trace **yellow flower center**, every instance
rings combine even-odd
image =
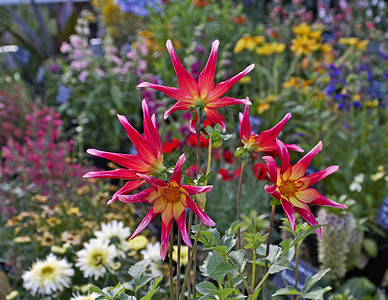
[[[163,199],[168,203],[174,203],[178,202],[180,198],[180,194],[179,187],[174,187],[170,185],[163,189],[162,194],[162,199]]]
[[[54,269],[50,266],[45,266],[41,271],[41,277],[47,279],[51,277],[54,273]]]
[[[93,263],[93,265],[97,266],[103,263],[103,258],[101,254],[99,253],[95,253],[97,254],[93,255],[92,259]]]
[[[297,190],[297,186],[295,182],[294,181],[286,180],[287,181],[283,181],[281,185],[280,184],[279,189],[282,195],[286,196],[287,198],[292,197],[296,194]]]

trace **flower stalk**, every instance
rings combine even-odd
[[[241,213],[240,209],[241,203],[241,194],[242,182],[243,174],[245,166],[245,160],[243,160],[241,167],[238,189],[237,206],[237,220],[240,221],[241,217]],[[241,249],[242,245],[241,244],[241,231],[239,227],[238,229],[237,234],[237,238],[238,244],[237,242],[238,248],[239,249]]]
[[[269,254],[270,246],[270,242],[272,231],[274,220],[274,215],[276,207],[275,205],[272,205],[271,212],[270,222],[269,227],[269,231],[267,240],[266,251],[266,258]],[[268,270],[268,260],[266,260],[265,263],[265,268],[264,272],[265,274],[262,280],[259,284],[255,289],[256,291],[259,286],[263,285],[263,300],[266,300],[266,280],[265,280],[268,276],[269,275]]]

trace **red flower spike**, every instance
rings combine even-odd
[[[286,114],[286,116],[276,125],[272,128],[262,132],[258,135],[252,132],[252,128],[249,119],[249,105],[245,106],[244,114],[239,113],[240,125],[240,138],[243,145],[245,149],[256,152],[269,152],[276,151],[277,148],[275,140],[285,125],[287,121],[291,118],[291,113]],[[286,148],[289,150],[300,152],[305,152],[298,145],[292,144],[285,144]]]
[[[255,65],[251,64],[240,73],[229,79],[220,83],[214,87],[214,79],[219,41],[215,40],[212,44],[211,52],[206,65],[200,74],[198,80],[198,84],[195,80],[184,67],[178,58],[170,40],[168,40],[166,44],[167,49],[171,57],[172,61],[178,80],[179,88],[169,87],[146,82],[139,83],[139,87],[146,87],[155,89],[164,93],[171,98],[178,100],[172,107],[165,112],[164,117],[165,119],[172,113],[178,110],[188,110],[190,107],[201,106],[206,113],[206,118],[215,124],[219,123],[225,132],[225,126],[223,116],[218,113],[216,109],[229,105],[242,104],[250,104],[249,99],[236,99],[228,97],[219,98],[226,93],[230,88],[253,69]],[[195,133],[195,129],[196,119],[190,121],[190,130]]]
[[[123,167],[115,170],[107,171],[94,171],[86,173],[83,177],[88,178],[114,178],[128,180],[132,180],[128,182],[114,194],[107,204],[109,204],[117,200],[119,195],[127,194],[146,183],[144,179],[140,178],[138,174],[156,175],[165,170],[163,163],[163,152],[155,118],[155,115],[150,116],[146,100],[142,101],[143,116],[144,138],[139,132],[134,129],[125,116],[117,115],[119,120],[125,129],[130,139],[133,143],[139,155],[115,153],[102,151],[94,149],[88,149],[87,153],[91,155],[108,159]]]
[[[161,248],[160,256],[164,260],[166,256],[169,237],[173,218],[175,219],[185,244],[190,247],[192,246],[186,227],[186,214],[185,209],[189,208],[198,216],[202,223],[208,226],[215,226],[214,221],[209,218],[197,205],[190,197],[191,195],[209,192],[213,186],[201,186],[181,185],[181,172],[182,166],[185,161],[185,156],[183,153],[179,158],[170,181],[167,183],[158,179],[142,174],[138,174],[138,176],[149,183],[152,187],[144,190],[134,195],[118,195],[119,200],[125,203],[146,202],[153,204],[152,207],[131,237],[131,240],[138,235],[151,221],[157,214],[161,214],[162,221]]]
[[[331,166],[323,170],[310,175],[304,176],[307,168],[311,161],[322,148],[322,142],[320,142],[307,154],[293,166],[290,165],[290,159],[288,151],[285,144],[276,138],[277,149],[282,162],[282,169],[276,164],[273,157],[269,156],[263,157],[269,171],[271,180],[274,184],[272,186],[266,185],[265,190],[272,196],[279,199],[293,230],[295,230],[295,219],[294,210],[311,226],[318,224],[310,209],[308,204],[312,204],[346,209],[347,207],[324,197],[316,189],[309,187],[338,170],[338,166]],[[319,238],[321,238],[321,227],[315,231]]]

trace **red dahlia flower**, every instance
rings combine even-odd
[[[322,196],[318,191],[310,187],[320,180],[337,171],[339,166],[331,166],[323,170],[310,175],[305,176],[306,169],[311,161],[322,148],[322,143],[321,141],[307,154],[293,166],[290,165],[290,157],[287,148],[280,140],[276,139],[277,149],[282,162],[282,167],[277,166],[273,157],[269,156],[263,157],[269,171],[271,180],[274,184],[272,186],[266,185],[265,190],[272,196],[279,199],[293,230],[295,230],[295,220],[294,209],[310,226],[318,224],[308,204],[313,204],[346,209],[347,207]],[[318,237],[321,237],[321,228],[316,230]]]
[[[144,137],[132,127],[125,116],[117,115],[119,120],[124,127],[130,139],[133,143],[139,155],[115,153],[107,152],[94,149],[87,149],[88,154],[108,159],[123,167],[115,170],[105,171],[94,171],[86,173],[83,177],[88,178],[113,178],[130,180],[114,194],[107,204],[109,204],[117,200],[119,195],[127,194],[145,183],[145,180],[138,176],[138,174],[157,175],[161,173],[166,169],[163,165],[163,153],[160,139],[154,114],[150,116],[146,100],[142,100],[143,117]]]
[[[197,205],[190,197],[191,195],[209,192],[213,186],[201,186],[181,185],[181,170],[182,166],[185,161],[185,156],[183,153],[178,160],[171,178],[168,183],[144,174],[136,174],[149,183],[152,187],[144,190],[134,195],[120,195],[119,200],[124,203],[147,202],[154,204],[131,237],[131,239],[137,236],[142,230],[146,228],[151,221],[157,214],[161,214],[162,222],[161,245],[161,258],[164,260],[166,256],[168,243],[173,219],[175,219],[185,244],[190,247],[192,246],[187,230],[186,223],[186,215],[185,208],[189,208],[198,216],[202,223],[208,226],[215,226],[214,221],[209,218]]]
[[[180,110],[187,110],[191,107],[202,107],[206,114],[206,118],[211,122],[215,124],[219,123],[225,132],[225,126],[223,118],[217,111],[217,109],[225,106],[239,104],[250,104],[249,99],[238,99],[227,97],[219,98],[223,95],[236,83],[253,69],[254,65],[252,64],[238,74],[231,78],[218,84],[214,88],[214,80],[218,47],[220,42],[217,40],[212,43],[212,47],[210,55],[206,65],[200,74],[197,83],[195,80],[184,67],[177,56],[170,40],[167,40],[166,47],[170,54],[175,71],[177,76],[180,89],[172,87],[168,87],[146,82],[139,83],[139,87],[147,87],[155,89],[164,93],[168,96],[179,101],[164,113],[164,118],[166,118],[173,112]],[[196,119],[190,121],[190,130],[195,133],[195,129]]]
[[[257,152],[267,152],[276,151],[277,148],[275,140],[285,125],[287,121],[291,118],[291,113],[289,113],[276,125],[272,128],[262,132],[258,135],[253,132],[252,129],[249,118],[249,105],[245,106],[244,114],[240,113],[239,115],[240,123],[240,138],[242,143],[247,151],[251,153],[252,151]],[[292,144],[285,144],[286,148],[293,151],[304,152],[298,145]]]

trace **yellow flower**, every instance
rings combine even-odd
[[[57,254],[64,254],[66,252],[67,248],[58,246],[57,245],[53,245],[52,247],[51,245],[50,251]]]
[[[293,30],[294,34],[301,36],[307,36],[311,33],[311,29],[309,25],[306,23],[304,22],[298,25],[294,26],[293,25]]]
[[[311,31],[308,35],[308,36],[310,39],[319,40],[321,39],[322,31],[315,30],[317,31]]]
[[[66,214],[70,216],[71,215],[81,216],[81,214],[79,210],[79,207],[71,207],[67,210]]]
[[[298,88],[299,86],[299,82],[297,77],[291,76],[289,80],[283,83],[283,87],[287,89],[290,88]]]
[[[373,174],[372,173],[370,177],[371,181],[376,182],[381,179],[385,176],[385,172],[383,171],[378,172]]]
[[[292,39],[292,44],[290,48],[290,50],[295,53],[294,54],[298,56],[303,55],[309,55],[313,52],[319,50],[320,46],[315,40],[309,39],[305,37],[299,36],[294,39]]]
[[[146,247],[148,243],[148,239],[143,235],[138,235],[133,239],[129,240],[129,247],[133,250],[140,250],[146,248]]]
[[[259,55],[263,55],[263,56],[267,55],[271,55],[273,53],[273,49],[271,45],[269,44],[264,44],[263,46],[259,47],[256,48],[256,53]]]
[[[257,111],[260,115],[261,114],[270,108],[270,103],[275,101],[276,100],[276,96],[274,95],[268,95],[265,99],[261,100],[258,101],[257,107]]]
[[[271,43],[271,45],[273,49],[274,52],[277,53],[281,53],[285,50],[286,46],[284,43],[279,43],[273,42],[275,43]]]
[[[39,195],[39,194],[34,196],[30,199],[33,201],[37,201],[43,203],[45,203],[47,200],[47,196]]]
[[[365,102],[366,106],[369,107],[377,107],[379,106],[379,102],[380,101],[376,100],[371,101],[369,100]]]
[[[361,40],[363,41],[359,41],[356,45],[356,49],[357,47],[358,49],[363,51],[366,50],[367,46],[369,42],[368,40]]]
[[[263,36],[244,36],[238,40],[234,48],[234,53],[239,53],[246,49],[250,51],[252,51],[256,48],[258,44],[263,42],[265,41],[265,37]]]
[[[325,53],[329,53],[332,52],[332,45],[327,43],[323,44],[320,45],[320,50]]]
[[[247,84],[251,82],[251,76],[247,75],[247,76],[242,77],[239,82],[243,84]]]
[[[349,37],[347,38],[341,38],[339,39],[339,43],[343,45],[356,46],[359,41],[357,38],[353,37]]]
[[[188,247],[186,246],[181,246],[180,253],[180,264],[183,265],[187,265],[188,261]],[[172,257],[173,261],[177,262],[178,252],[178,248],[175,244],[173,247],[173,252]]]
[[[54,217],[49,217],[47,220],[47,224],[52,227],[56,226],[62,223],[61,222],[59,219],[58,219]]]
[[[14,244],[15,243],[27,243],[31,241],[31,238],[27,236],[19,236],[13,239]]]

